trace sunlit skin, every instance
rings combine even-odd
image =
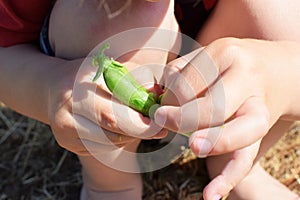
[[[101,8],[97,7],[99,1],[85,1],[78,7],[78,2],[65,0],[61,0],[56,4],[52,13],[52,22],[50,25],[50,41],[55,51],[57,57],[72,59],[80,57],[84,57],[98,44],[103,40],[110,36],[125,30],[140,27],[146,27],[150,26],[175,31],[179,29],[173,13],[174,6],[173,1],[162,1],[156,2],[136,1],[114,18],[110,19],[107,18],[106,11]],[[85,185],[83,189],[83,200],[87,195],[92,199],[98,199],[105,198],[104,194],[110,194],[108,192],[129,191],[121,195],[121,199],[140,199],[142,194],[142,185],[140,175],[122,172],[109,168],[97,160],[92,156],[78,156],[83,166],[83,177]],[[96,112],[100,116],[99,119],[106,119],[98,122],[103,127],[111,131],[110,135],[119,139],[119,135],[114,133],[122,134],[122,145],[125,150],[130,151],[135,151],[140,140],[125,135],[136,135],[143,131],[140,127],[147,129],[156,128],[148,126],[150,119],[133,110],[130,110],[131,121],[128,122],[127,116],[116,121],[111,101],[111,97],[106,98],[109,92],[105,86],[100,84],[96,101]],[[151,50],[140,50],[124,56],[117,60],[124,64],[130,71],[139,65],[144,65],[148,63],[154,63],[166,65],[169,56],[167,51],[157,51]],[[63,142],[64,140],[60,134],[64,130],[54,124],[57,137]],[[166,136],[166,130],[160,132],[153,136],[153,138],[161,138]],[[86,123],[86,126],[99,126],[89,119],[89,115],[84,116],[93,123]],[[142,76],[146,79],[153,79],[153,75],[149,73]],[[116,7],[124,5],[124,1],[118,1],[114,6]],[[126,123],[126,133],[124,129],[120,130],[119,125]],[[78,107],[76,110],[85,110]],[[65,115],[60,116],[55,116],[61,118]],[[70,13],[65,12],[70,9]],[[79,20],[77,16],[82,16]],[[63,25],[68,23],[68,27]],[[79,148],[75,146],[71,149]],[[174,38],[174,43],[176,42],[176,38]],[[152,12],[156,12],[155,16]],[[81,27],[85,27],[84,31]],[[145,41],[149,39],[145,37]],[[73,127],[72,131],[76,131]],[[73,30],[70,33],[69,29]],[[133,162],[133,166],[135,161],[128,161]],[[115,198],[120,200],[120,197]],[[151,126],[155,125],[153,122]]]
[[[207,46],[203,52],[194,54],[188,59],[211,57],[216,64],[212,68],[218,67],[221,79],[211,86],[212,95],[218,95],[218,85],[222,81],[225,97],[226,107],[216,107],[217,111],[223,112],[227,121],[224,125],[223,120],[215,121],[214,125],[223,131],[216,145],[211,149],[206,149],[207,155],[221,155],[207,158],[208,169],[213,179],[204,192],[205,199],[218,199],[234,188],[228,199],[299,199],[299,197],[266,173],[260,168],[258,163],[252,168],[253,161],[256,162],[264,153],[287,129],[294,119],[299,119],[299,106],[296,95],[300,82],[296,80],[299,75],[299,60],[297,55],[300,51],[299,40],[300,31],[299,12],[299,1],[291,0],[286,4],[282,5],[281,1],[228,1],[224,0],[219,2],[214,11],[198,35],[197,39],[200,43]],[[184,84],[177,84],[175,91],[166,93],[165,104],[172,104],[172,93],[177,94],[183,104],[194,101],[194,105],[198,101],[197,106],[194,111],[198,108],[201,115],[199,119],[202,125],[190,139],[191,148],[197,154],[201,153],[201,145],[205,138],[209,138],[209,130],[205,126],[211,117],[210,95],[203,97],[206,86],[201,84],[201,80],[187,78],[188,82],[201,98],[185,94],[188,86]],[[169,129],[175,130],[181,115],[180,108],[170,107],[161,107],[156,114],[165,120],[164,126]],[[189,77],[196,73],[194,67],[190,65],[186,67],[179,58],[168,65],[174,66],[176,70],[180,69],[182,76]],[[224,37],[253,38],[271,40],[275,42],[253,40],[241,40],[233,38],[219,39]],[[184,121],[182,127],[189,127],[189,123],[195,123],[194,121]],[[171,79],[175,77],[167,73],[166,79]],[[259,142],[264,138],[259,152],[258,153]],[[201,58],[198,64],[201,68]],[[221,154],[233,151],[225,155]]]
[[[277,30],[277,26],[268,26],[268,31],[264,31],[265,24],[269,24],[268,20],[261,22],[259,21],[257,25],[252,23],[252,13],[258,12],[263,5],[259,5],[259,3],[253,4],[251,2],[243,1],[239,3],[231,2],[224,5],[221,1],[217,7],[215,12],[208,21],[198,36],[198,41],[202,44],[209,44],[215,39],[226,36],[248,37],[278,39],[289,39],[289,35],[282,34]],[[250,169],[253,160],[255,159],[258,145],[257,144],[240,152],[235,153],[235,162],[232,164],[227,166],[224,180],[218,178],[210,184],[206,190],[205,195],[205,199],[212,199],[215,194],[224,195],[230,191],[234,185],[230,183],[238,183],[247,173]],[[159,22],[162,15],[153,15],[153,12],[163,13],[169,1],[163,1],[149,4],[145,4],[140,1],[132,5],[134,10],[138,10],[144,15],[142,16],[149,14],[153,20],[147,20],[147,22],[138,21],[142,18],[134,18],[134,13],[130,13],[134,20],[127,19],[125,24],[123,23],[124,19],[123,15],[126,15],[126,11],[119,16],[108,22],[110,23],[104,26],[110,26],[110,34],[120,31],[122,27],[143,26],[156,26],[161,23]],[[58,56],[68,54],[72,56],[81,55],[75,52],[82,52],[88,46],[85,37],[93,38],[90,47],[93,43],[95,44],[102,39],[98,37],[107,37],[107,33],[103,32],[103,23],[107,23],[105,21],[100,25],[101,29],[97,29],[97,26],[92,26],[94,32],[87,31],[83,33],[79,34],[75,30],[76,39],[79,49],[73,46],[75,41],[71,41],[62,47],[58,47],[56,45],[61,43],[55,40],[60,39],[65,40],[69,34],[65,37],[61,36],[53,37],[54,45]],[[235,45],[234,40],[221,40],[210,46],[212,51],[217,51],[220,49],[227,49],[225,48],[220,48],[224,45]],[[145,58],[153,61],[153,56],[139,54],[135,54],[139,56],[133,56],[130,60],[136,62],[140,62],[138,58],[143,58],[144,63]],[[228,28],[222,29],[218,23],[221,19],[223,26],[226,21],[223,19],[228,19],[228,26],[233,26],[229,30]],[[164,18],[166,26],[171,25],[170,21],[174,16],[171,14]],[[283,189],[283,195],[294,197],[292,194]],[[245,162],[245,154],[249,154],[252,155],[251,159]],[[216,159],[216,162],[229,162],[224,158]],[[97,15],[92,17],[98,20],[94,24],[100,24],[98,19],[102,17]],[[268,6],[274,5],[274,13],[278,9],[275,4],[270,2]],[[199,147],[192,144],[192,148],[197,153]],[[250,47],[254,49],[264,48],[259,45]],[[291,38],[296,34],[294,30],[289,33]],[[212,159],[209,159],[209,164],[214,170]],[[230,8],[236,10],[235,12],[228,11]],[[229,170],[235,168],[239,169],[239,173],[235,170]],[[293,19],[290,24],[297,24]],[[241,165],[241,163],[248,163],[248,165]],[[219,172],[212,172],[212,176]],[[238,195],[239,193],[238,186],[236,190]],[[55,30],[61,30],[61,26]],[[275,31],[271,31],[272,27],[274,27]],[[249,15],[246,14],[245,10],[249,12]],[[140,9],[145,5],[144,10]],[[224,183],[228,187],[223,187]],[[84,13],[83,9],[79,11]],[[86,14],[82,13],[81,15],[85,16]],[[122,4],[120,0],[118,4]],[[236,11],[240,9],[240,13]],[[266,19],[265,17],[261,17],[262,19]],[[75,23],[79,23],[77,19]],[[231,22],[235,20],[235,24]],[[249,24],[253,24],[253,26],[249,26]],[[76,26],[72,28],[76,30]],[[176,63],[176,60],[171,63]],[[218,146],[217,145],[215,149],[216,151]],[[252,10],[248,8],[254,8]],[[65,23],[72,24],[70,22]]]
[[[236,113],[232,119],[237,119],[241,116],[252,117],[252,128],[257,127],[255,117],[260,112],[259,119],[267,119],[265,123],[261,123],[258,130],[253,132],[246,128],[250,140],[240,140],[243,124],[225,124],[224,129],[229,137],[223,137],[210,152],[210,156],[234,151],[234,153],[207,159],[208,167],[213,180],[204,191],[205,200],[214,200],[226,194],[234,188],[230,200],[243,198],[251,200],[264,199],[297,199],[297,196],[260,171],[257,165],[252,169],[253,162],[258,158],[256,155],[261,138],[265,135],[259,154],[260,156],[279,134],[287,127],[288,123],[275,124],[279,119],[290,120],[300,118],[299,97],[299,56],[300,52],[299,37],[299,1],[289,0],[284,5],[278,0],[257,1],[253,0],[219,0],[218,5],[198,35],[197,41],[207,46],[206,50],[223,71],[222,78],[226,87],[224,91],[240,91],[228,96],[228,102],[232,102],[228,114]],[[63,147],[79,155],[83,167],[84,187],[91,199],[99,199],[99,191],[123,191],[129,189],[128,198],[140,196],[142,192],[140,175],[136,174],[123,173],[104,166],[92,157],[82,143],[77,133],[72,112],[72,91],[77,71],[85,57],[100,41],[123,30],[139,27],[152,26],[178,31],[178,27],[174,15],[174,2],[169,0],[153,2],[135,1],[117,17],[108,20],[105,10],[99,6],[99,1],[61,0],[56,3],[51,16],[49,31],[51,44],[57,57],[50,57],[43,54],[34,46],[29,44],[19,45],[7,48],[0,48],[0,100],[20,113],[41,121],[50,125],[59,144]],[[106,132],[112,141],[130,151],[135,152],[140,139],[129,137],[119,128],[114,118],[109,102],[99,95],[96,110],[101,120],[96,123],[84,115],[80,116],[86,121],[86,127],[98,129],[98,124],[110,131]],[[151,62],[166,64],[169,52],[156,52],[138,51],[121,58],[122,62],[133,69],[140,64]],[[201,146],[195,144],[205,136],[205,131],[198,130],[190,147],[198,154],[201,150]],[[176,116],[176,108],[167,109],[169,124],[164,125],[169,129],[177,129],[170,124],[175,124],[172,116]],[[225,36],[274,40],[274,42],[243,40],[231,38],[216,40]],[[139,113],[132,111],[135,121],[134,125],[147,126]],[[167,66],[183,69],[179,58]],[[112,0],[107,2],[116,7],[126,1]],[[181,72],[189,77],[192,68],[188,67]],[[250,94],[261,94],[260,98],[246,98]],[[107,94],[104,87],[99,87],[99,94]],[[154,137],[159,138],[165,137],[165,130]],[[129,125],[128,133],[134,134],[136,130]],[[203,87],[194,85],[200,94]],[[89,141],[101,146],[101,141]],[[277,40],[290,40],[290,42],[277,42]],[[165,104],[169,104],[172,100],[165,99]],[[193,100],[185,97],[186,103]],[[237,126],[239,131],[230,131]],[[251,82],[254,76],[258,81]],[[274,126],[270,133],[265,132]],[[120,142],[119,133],[123,136]],[[123,194],[122,199],[127,199]],[[251,76],[252,79],[244,79]],[[241,82],[246,84],[235,84]]]

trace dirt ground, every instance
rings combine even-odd
[[[78,199],[82,182],[80,173],[81,169],[80,163],[75,155],[65,150],[58,146],[48,126],[31,119],[18,114],[5,107],[0,107],[0,200],[51,200],[71,200]],[[196,159],[190,152],[186,151],[176,162],[161,170],[149,173],[143,174],[144,182],[144,200],[187,200],[202,199],[202,191],[209,180],[203,159]],[[284,136],[275,147],[270,150],[261,161],[261,165],[273,176],[275,177],[300,196],[300,124],[296,123]]]

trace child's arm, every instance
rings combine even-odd
[[[67,82],[75,78],[67,78],[74,76],[81,62],[72,62],[63,60],[58,58],[50,57],[41,53],[35,46],[28,44],[29,45],[23,44],[5,48],[0,48],[0,67],[1,71],[0,76],[0,100],[10,107],[21,113],[41,121],[48,124],[50,123],[49,116],[49,96],[50,92],[59,79],[58,75],[65,76],[59,82],[63,81]],[[65,84],[65,91],[72,89],[71,81],[69,84]]]
[[[71,102],[69,99],[78,67],[80,66],[81,60],[73,61],[67,61],[57,58],[47,56],[42,54],[34,45],[18,45],[6,48],[0,48],[0,100],[4,102],[9,107],[25,115],[51,125],[58,143],[69,150],[76,153],[84,153],[84,147],[77,136],[76,130],[71,110]]]
[[[104,109],[103,127],[112,132],[106,132],[106,136],[114,143],[120,145],[125,144],[134,139],[123,134],[121,141],[119,136],[113,132],[124,134],[123,132],[115,121],[115,117],[111,118],[108,109],[113,104],[104,100],[105,105],[98,103],[95,110],[89,115],[85,115],[81,113],[74,113],[73,110],[82,111],[86,111],[90,105],[82,104],[78,104],[74,105],[73,92],[73,88],[78,70],[82,63],[81,59],[69,61],[47,56],[39,52],[37,48],[31,45],[18,45],[7,48],[0,48],[0,101],[4,102],[6,105],[20,113],[46,123],[50,125],[57,141],[61,146],[79,155],[85,154],[89,154],[81,140],[83,137],[96,143],[104,143],[96,136],[93,138],[78,129],[80,125],[79,118],[86,122],[86,129],[101,131],[98,122],[96,122],[94,116],[101,112],[97,109]],[[102,97],[98,92],[95,96],[97,102]],[[119,109],[127,109],[127,106],[119,104]],[[150,126],[152,125],[143,124],[145,128]],[[164,131],[156,133],[160,134]],[[136,119],[139,116],[135,115]]]

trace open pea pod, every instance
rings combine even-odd
[[[98,67],[98,69],[95,76],[92,81],[96,81],[102,74],[106,84],[108,88],[112,93],[114,97],[124,104],[136,110],[141,113],[145,116],[149,116],[153,114],[153,112],[150,113],[150,108],[153,106],[158,107],[158,98],[155,93],[150,92],[146,89],[140,84],[136,81],[124,65],[106,56],[103,52],[110,46],[106,43],[92,59],[92,65]]]

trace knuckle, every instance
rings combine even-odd
[[[116,118],[115,118],[114,114],[110,113],[102,112],[98,115],[97,119],[98,125],[99,123],[101,127],[111,130],[119,130],[119,128],[117,124]]]
[[[224,41],[223,54],[224,56],[233,58],[234,60],[235,61],[240,58],[241,53],[242,55],[243,49],[239,39],[235,39],[229,38],[231,39],[226,39],[225,43]],[[240,56],[237,56],[238,55]]]
[[[225,70],[226,68],[230,66],[239,59],[239,61],[242,54],[243,56],[243,51],[242,44],[241,40],[237,38],[222,38],[214,41],[209,45],[205,48],[205,51],[212,60],[217,67],[219,72],[221,71],[221,72]]]
[[[241,48],[240,39],[231,37],[228,37],[224,38],[218,39],[212,43],[212,48],[208,48],[209,52],[211,51],[215,53],[221,53],[224,55],[230,55],[236,52],[239,52],[240,48]],[[217,49],[219,51],[217,52],[212,50]]]
[[[179,103],[181,105],[187,102],[188,100],[196,98],[197,94],[192,87],[188,82],[186,78],[182,75],[177,77],[173,85],[172,83],[171,90],[172,92]]]

